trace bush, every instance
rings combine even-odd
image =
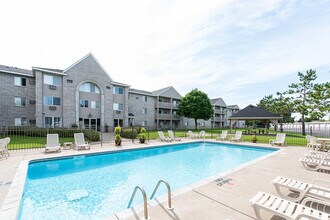
[[[132,129],[130,128],[124,128],[126,129],[122,129],[121,133],[120,133],[122,137],[132,139],[132,138],[136,138],[136,137],[138,133],[134,128],[132,132]]]

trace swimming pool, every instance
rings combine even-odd
[[[60,159],[34,162],[30,162],[20,209],[19,219],[102,219],[116,212],[126,209],[129,200],[134,187],[138,185],[144,188],[149,197],[159,179],[165,179],[170,183],[172,191],[227,170],[275,151],[275,149],[265,148],[257,148],[209,142],[194,142],[160,147],[109,153],[71,157]],[[165,187],[160,187],[157,196],[167,193]],[[133,206],[142,202],[142,197],[138,194]]]

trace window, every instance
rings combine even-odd
[[[142,121],[142,126],[145,127],[147,126],[147,121]]]
[[[121,87],[113,87],[113,93],[116,94],[123,94],[123,88]]]
[[[26,86],[26,78],[18,77],[14,77],[14,85],[17,86]]]
[[[142,96],[142,100],[146,102],[147,102],[147,98],[149,97],[146,96]]]
[[[48,75],[45,74],[44,77],[44,84],[59,86],[61,85],[61,77],[58,76]]]
[[[15,118],[15,126],[22,126],[27,125],[27,119],[25,118]]]
[[[122,111],[123,111],[124,107],[123,109],[123,104],[119,103],[113,103],[113,110]]]
[[[54,117],[54,127],[61,127],[61,118],[59,117]]]
[[[147,114],[147,109],[145,108],[142,109],[142,114]]]
[[[80,107],[84,108],[88,108],[88,100],[82,99],[80,99]]]
[[[73,80],[67,79],[67,83],[73,83]]]
[[[15,106],[26,106],[26,98],[20,97],[15,97],[14,100]]]
[[[100,104],[99,101],[91,101],[91,108],[94,109],[99,109],[100,108]]]
[[[46,105],[50,106],[55,105],[60,106],[61,104],[61,98],[57,97],[55,97],[45,96],[44,99],[44,105]]]
[[[79,88],[79,91],[92,93],[96,93],[99,94],[100,92],[100,91],[97,85],[96,84],[87,82],[87,83],[82,84]]]
[[[45,127],[61,127],[61,118],[59,117],[45,117]]]

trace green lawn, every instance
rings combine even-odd
[[[22,149],[37,148],[44,147],[46,143],[46,137],[35,137],[17,136],[12,136],[11,139],[9,146],[8,144],[8,149],[11,150],[18,149]],[[65,142],[72,142],[74,141],[73,137],[71,138],[60,138],[60,143],[62,144]]]
[[[306,139],[303,135],[290,132],[286,132],[286,144],[290,146],[305,146],[307,145],[307,141]],[[269,143],[269,140],[277,138],[275,136],[275,132],[273,131],[269,131],[270,134],[267,135],[257,134],[257,142],[260,143]],[[207,138],[211,138],[216,139],[214,138],[218,137],[222,130],[218,129],[219,130],[215,130],[205,129]],[[180,137],[186,137],[187,130],[178,130],[176,131],[175,132],[175,136]],[[158,134],[157,131],[149,131],[149,139],[154,140],[158,138]],[[250,142],[252,142],[252,139],[253,135],[243,135],[243,141]],[[228,134],[227,139],[229,139],[235,135],[233,134]],[[193,133],[197,134],[200,132],[192,129]],[[166,131],[164,131],[164,135],[167,137],[168,135]],[[246,130],[244,129],[236,129],[239,130]]]

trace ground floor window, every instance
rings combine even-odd
[[[61,127],[61,118],[59,117],[45,117],[45,127]]]
[[[27,119],[25,118],[15,118],[15,126],[22,126],[27,125]]]
[[[147,121],[142,121],[142,124],[140,124],[144,127],[148,126],[147,125]]]
[[[114,127],[121,126],[119,127],[123,127],[123,119],[114,119]]]

